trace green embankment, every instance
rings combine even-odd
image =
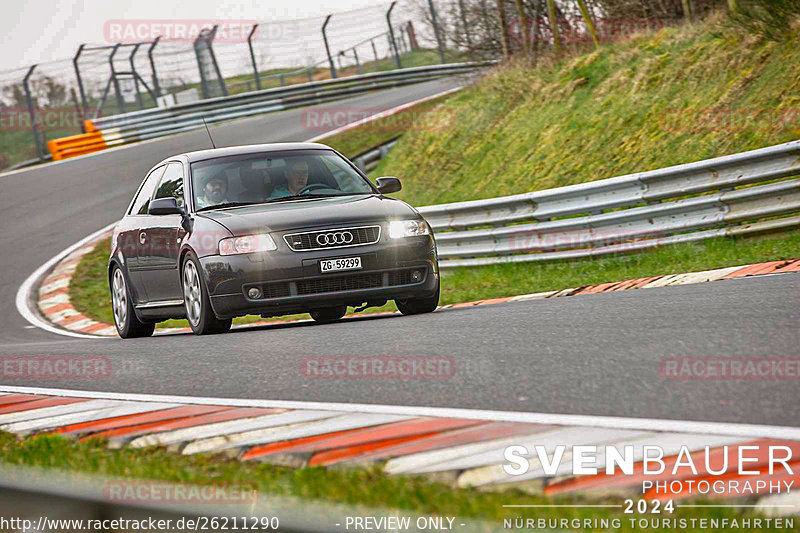
[[[753,149],[800,138],[800,35],[781,43],[761,41],[716,19],[700,24],[669,28],[628,41],[606,44],[596,51],[534,68],[517,64],[499,68],[472,87],[456,94],[445,103],[451,118],[449,126],[431,130],[409,130],[375,173],[402,177],[404,189],[398,196],[416,206],[494,197],[590,181]]]

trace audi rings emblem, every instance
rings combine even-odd
[[[341,231],[343,232],[322,233],[317,235],[316,242],[321,246],[344,245],[352,243],[354,238],[352,233],[349,231]]]

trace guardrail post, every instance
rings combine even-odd
[[[156,70],[154,59],[152,54],[161,37],[162,36],[157,36],[148,49],[148,56],[151,68],[152,80],[154,88],[155,96],[158,97],[162,95],[160,86]]]
[[[124,102],[121,93],[119,83],[116,72],[113,60],[114,57],[121,44],[117,42],[113,47],[111,52],[109,56],[109,62],[111,73],[112,80],[114,85],[117,109],[118,114],[125,113]]]
[[[322,26],[322,31],[323,39],[330,67],[331,77],[335,79],[337,76],[335,67],[333,59],[331,55],[328,41],[326,33],[326,28],[333,14],[328,14]]]
[[[252,42],[252,38],[256,31],[259,25],[255,23],[252,29],[248,36],[248,45],[252,64],[254,72],[255,79],[257,90],[261,90],[261,85],[260,76],[257,65]],[[283,83],[280,84],[283,85]]]
[[[432,23],[434,31],[435,36],[437,41],[437,45],[441,63],[443,64],[447,61],[445,59],[444,48],[437,20],[436,11],[432,0],[428,0]]]
[[[81,101],[81,108],[80,112],[81,116],[81,129],[85,134],[84,123],[87,117],[88,107],[85,91],[82,80],[78,60],[85,46],[85,42],[79,46],[79,47],[73,59],[73,65],[75,73]]]
[[[391,3],[389,8],[386,13],[386,18],[389,29],[390,41],[392,49],[393,49],[395,64],[398,69],[402,69],[402,65],[398,51],[397,46],[395,39],[394,32],[391,22],[391,13],[394,8],[396,4],[396,0]]]
[[[38,64],[34,64],[28,70],[23,80],[23,86],[25,93],[26,102],[31,122],[35,144],[37,157],[40,161],[45,159],[44,158],[42,143],[39,136],[38,124],[29,85],[29,80]]]

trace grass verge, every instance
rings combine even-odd
[[[202,454],[186,456],[170,453],[158,448],[108,450],[103,441],[96,439],[79,442],[56,435],[43,435],[21,440],[9,433],[0,432],[0,461],[15,465],[63,469],[114,477],[198,484],[255,485],[258,491],[265,494],[403,510],[415,513],[429,513],[495,521],[517,517],[583,519],[620,519],[620,527],[608,529],[622,532],[636,530],[628,520],[633,517],[611,508],[595,508],[503,509],[504,504],[530,505],[579,503],[583,500],[576,497],[550,498],[513,488],[490,492],[473,489],[454,489],[446,483],[432,481],[422,476],[388,476],[383,474],[379,466],[368,468],[323,468],[317,467],[293,469],[256,462],[242,462],[219,455]],[[738,518],[759,516],[750,510],[734,509],[685,508],[676,510],[669,518]],[[621,498],[606,496],[594,501],[598,503],[620,503]],[[647,531],[672,531],[672,528],[654,528]],[[772,527],[749,531],[774,531]]]

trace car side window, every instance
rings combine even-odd
[[[149,203],[159,179],[164,172],[166,166],[161,166],[151,171],[145,180],[144,183],[135,199],[129,214],[138,215],[145,215],[148,213]]]
[[[178,163],[169,163],[160,181],[155,195],[155,199],[173,197],[175,198],[179,207],[184,207],[184,185],[182,164]]]

